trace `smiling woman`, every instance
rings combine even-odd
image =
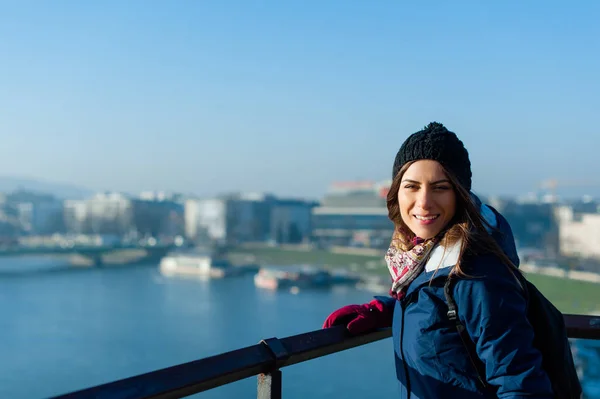
[[[559,372],[547,368],[528,311],[532,302],[517,269],[519,262],[511,229],[504,217],[494,209],[482,203],[471,191],[471,166],[468,152],[456,135],[441,124],[434,122],[408,137],[399,150],[393,165],[393,180],[387,198],[388,216],[396,227],[385,258],[392,280],[390,297],[377,297],[368,304],[347,306],[333,312],[324,323],[324,328],[339,324],[345,325],[350,332],[356,334],[383,327],[392,327],[396,362],[396,374],[402,390],[401,397],[422,398],[472,398],[491,397],[514,398],[531,397],[551,399],[573,380],[565,382],[564,375],[575,376],[567,397],[577,397],[580,393],[570,351],[558,363],[565,365]],[[558,337],[556,342],[566,341],[566,335]]]

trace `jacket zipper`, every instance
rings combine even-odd
[[[405,375],[406,382],[407,398],[405,399],[410,399],[411,395],[411,390],[409,376],[408,367],[403,349],[404,332],[405,318],[405,309],[412,299],[412,297],[421,289],[419,288],[409,294],[401,300],[402,314],[402,323],[400,337],[400,352],[402,359]],[[435,280],[441,277],[437,277]]]
[[[401,302],[402,312],[402,321],[400,339],[400,351],[404,368],[406,383],[407,399],[410,399],[411,393],[409,376],[408,367],[403,349],[404,330],[405,320],[405,302]]]
[[[411,391],[409,375],[408,367],[403,349],[404,332],[405,318],[405,309],[407,305],[411,302],[414,295],[419,292],[420,288],[419,288],[409,294],[401,300],[402,314],[402,323],[400,337],[400,351],[404,368],[406,383],[407,399],[410,399],[411,395]]]

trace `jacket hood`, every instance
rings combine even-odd
[[[471,193],[473,200],[480,210],[481,215],[487,223],[486,229],[488,232],[495,240],[514,265],[518,268],[520,263],[512,230],[508,222],[503,215],[491,206],[483,203],[475,194]]]

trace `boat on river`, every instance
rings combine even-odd
[[[347,272],[341,271],[332,271],[309,266],[299,266],[269,267],[261,267],[258,272],[254,277],[254,282],[257,287],[274,290],[284,288],[318,288],[329,287],[334,285],[355,284],[360,280],[359,277]]]
[[[208,252],[195,251],[189,252],[177,252],[169,254],[161,259],[159,266],[161,274],[167,276],[178,275],[193,276],[207,278],[220,278],[236,276],[248,273],[256,273],[258,266],[252,265],[233,265],[227,258],[216,256]]]

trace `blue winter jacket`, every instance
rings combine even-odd
[[[532,346],[533,330],[526,317],[526,299],[518,282],[505,265],[495,255],[480,256],[469,263],[469,273],[474,278],[457,280],[453,293],[458,309],[458,315],[472,340],[479,358],[484,363],[487,381],[494,389],[490,391],[482,387],[454,323],[448,319],[443,287],[446,279],[458,259],[459,245],[445,249],[440,246],[434,249],[424,271],[409,285],[406,297],[399,301],[386,297],[376,297],[394,308],[393,331],[393,342],[395,353],[396,373],[400,384],[401,398],[420,399],[449,398],[455,399],[488,398],[553,398],[551,386],[547,375],[541,367],[541,353]],[[511,229],[504,217],[483,204],[481,213],[491,225],[500,230],[492,235],[515,264],[519,262]]]

